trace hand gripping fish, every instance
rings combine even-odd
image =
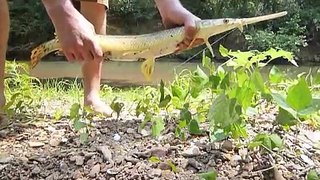
[[[202,20],[196,22],[197,34],[187,49],[179,49],[177,45],[182,42],[185,36],[184,27],[178,27],[164,30],[153,33],[138,35],[96,35],[95,38],[101,47],[106,59],[120,61],[137,61],[137,59],[143,59],[144,61],[141,66],[141,71],[147,80],[150,80],[154,71],[155,59],[167,55],[179,52],[199,46],[200,44],[194,45],[195,40],[202,40],[202,44],[206,44],[206,45],[213,56],[213,51],[211,46],[208,41],[209,37],[237,28],[242,31],[243,30],[243,26],[259,22],[274,19],[284,16],[288,13],[284,11],[277,13],[247,18],[226,18]],[[36,47],[31,54],[31,68],[34,68],[40,61],[43,57],[52,52],[57,51],[61,51],[61,47],[58,38],[55,38]]]

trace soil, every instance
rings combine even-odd
[[[200,179],[198,174],[214,170],[218,172],[218,179],[274,179],[278,180],[289,179],[306,179],[306,175],[312,168],[320,173],[320,131],[312,129],[306,125],[302,125],[297,129],[293,128],[288,132],[272,125],[275,119],[276,109],[269,109],[252,116],[248,122],[248,131],[250,139],[258,132],[276,133],[284,139],[285,148],[278,151],[263,151],[256,149],[249,149],[245,146],[238,146],[238,141],[229,138],[219,142],[210,142],[208,135],[194,136],[188,135],[185,141],[175,137],[175,124],[173,119],[167,120],[166,129],[159,138],[152,138],[149,124],[142,130],[138,129],[142,119],[122,113],[119,119],[113,118],[105,119],[96,117],[93,121],[94,128],[91,128],[87,144],[81,144],[79,134],[74,131],[69,119],[65,117],[56,122],[50,115],[35,117],[31,118],[40,120],[27,123],[22,123],[25,117],[15,117],[16,121],[11,121],[10,125],[0,131],[0,180],[31,179],[46,179],[50,180],[61,179],[97,179],[101,180],[108,179],[113,180],[120,179]],[[204,123],[200,126],[206,130],[209,125]],[[160,161],[153,160],[156,156]],[[243,139],[242,143],[248,141]]]

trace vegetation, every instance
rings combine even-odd
[[[195,4],[192,0],[182,0],[181,2],[192,12],[202,18],[239,17],[252,16],[287,10],[289,14],[285,17],[280,19],[259,24],[246,28],[244,33],[248,42],[247,46],[249,50],[257,49],[261,51],[264,51],[272,47],[276,47],[293,52],[298,52],[302,46],[306,46],[309,42],[316,41],[319,35],[320,20],[320,3],[316,0],[305,1],[295,0],[268,0],[260,1],[254,0],[250,1],[214,0],[205,0]],[[10,2],[12,25],[10,40],[10,45],[15,46],[32,42],[36,44],[53,37],[53,27],[40,1],[33,0],[29,1],[14,0]],[[160,19],[159,14],[155,6],[153,1],[124,0],[110,1],[111,7],[109,12],[109,19],[117,18],[127,22],[136,22],[134,23],[127,23],[131,26],[123,29],[131,29],[138,24],[141,26],[145,23],[151,20],[156,21]],[[140,27],[138,32],[127,31],[123,30],[122,33],[143,33]]]
[[[299,127],[304,122],[315,128],[320,128],[320,69],[315,74],[303,73],[294,78],[289,77],[276,66],[272,67],[266,78],[261,73],[261,69],[265,68],[271,61],[279,57],[283,57],[296,66],[292,53],[279,49],[270,49],[266,51],[230,51],[220,45],[220,53],[230,60],[216,67],[211,58],[207,57],[203,50],[202,66],[198,66],[195,71],[186,70],[176,76],[175,80],[171,83],[161,82],[158,87],[147,87],[128,90],[114,90],[107,87],[103,88],[104,96],[107,92],[113,100],[111,105],[118,117],[126,107],[129,112],[144,118],[139,129],[144,129],[147,124],[151,124],[152,135],[156,138],[160,136],[169,123],[175,122],[175,137],[185,141],[190,136],[204,135],[208,134],[210,141],[215,142],[230,138],[238,141],[237,147],[244,146],[250,148],[260,148],[260,151],[279,152],[286,147],[280,134],[273,132],[259,132],[253,137],[248,134],[247,123],[253,123],[252,115],[275,106],[277,111],[273,129],[280,129],[288,133],[293,126]],[[9,99],[4,111],[13,116],[22,112],[30,117],[37,117],[39,113],[38,109],[43,106],[44,102],[51,104],[64,98],[71,102],[69,114],[65,114],[64,107],[56,108],[53,117],[57,120],[64,116],[69,117],[75,131],[79,132],[81,142],[86,143],[91,128],[94,128],[92,118],[93,112],[87,107],[82,107],[79,101],[82,87],[76,82],[69,84],[65,81],[42,82],[29,76],[25,73],[19,73],[23,67],[12,62],[6,72],[11,76],[5,80],[7,88],[6,94]],[[214,171],[202,175],[206,177],[215,175]],[[207,124],[206,128],[201,124]],[[127,102],[134,102],[132,105]]]

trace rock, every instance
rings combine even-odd
[[[119,134],[114,134],[113,138],[115,142],[116,141],[120,141],[121,137]]]
[[[41,171],[41,169],[37,166],[35,166],[32,171],[31,174],[36,175],[40,173]]]
[[[97,176],[95,175],[98,175],[100,171],[100,164],[97,164],[93,166],[89,174],[89,177],[93,178]]]
[[[230,160],[231,162],[230,161],[231,165],[232,166],[234,167],[238,165],[240,160],[242,160],[241,156],[237,155],[233,155],[235,156],[232,156]]]
[[[76,156],[75,159],[75,164],[79,166],[83,165],[84,163],[84,159],[86,159],[82,156]]]
[[[309,157],[303,154],[300,156],[302,160],[306,163],[311,166],[314,166],[315,164]]]
[[[108,169],[107,172],[107,174],[112,175],[116,175],[120,172],[116,169]]]
[[[160,164],[159,162],[158,168],[162,170],[171,170],[171,168],[167,163],[163,162],[161,162]]]
[[[187,157],[193,157],[197,156],[201,154],[200,151],[200,150],[197,146],[193,146],[183,152],[182,155],[182,156]]]
[[[131,157],[127,156],[126,158],[125,156],[125,160],[128,162],[132,162],[130,163],[135,164],[139,162],[139,159],[138,159]]]
[[[149,174],[153,177],[151,178],[156,177],[160,177],[162,173],[162,170],[160,169],[151,169],[148,174]]]
[[[140,133],[143,137],[146,137],[150,135],[151,133],[144,129],[142,129]]]
[[[162,178],[160,179],[171,180],[175,179],[175,175],[172,171],[166,170],[167,171],[163,171],[162,174]]]
[[[224,141],[221,148],[227,150],[228,151],[232,151],[233,149],[233,143],[229,140],[225,140],[227,141]]]
[[[59,146],[59,145],[61,141],[59,139],[55,138],[51,138],[49,142],[49,145],[53,147]]]
[[[45,144],[42,142],[31,141],[27,143],[30,145],[28,146],[35,148],[44,146]]]
[[[108,146],[98,146],[97,149],[99,151],[103,154],[104,160],[108,161],[112,161],[112,153],[110,149],[109,150]]]
[[[68,165],[63,161],[61,161],[60,164],[60,171],[63,172],[67,172],[68,170]]]
[[[82,174],[80,170],[75,170],[77,171],[74,171],[73,175],[73,179],[78,179],[82,178]]]
[[[121,163],[123,162],[125,158],[122,156],[117,156],[117,158],[116,156],[114,160],[117,165],[123,164]]]
[[[194,159],[189,159],[188,161],[188,165],[189,165],[198,170],[200,170],[202,166],[199,162]]]
[[[4,164],[9,163],[12,159],[13,161],[14,156],[10,155],[6,153],[1,153],[0,156],[0,164]]]
[[[166,156],[167,152],[167,149],[163,147],[155,147],[150,150],[151,156],[155,156],[161,158],[159,157],[163,157]]]
[[[134,134],[135,132],[136,131],[132,128],[128,128],[126,132],[129,134]]]

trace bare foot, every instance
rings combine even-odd
[[[104,116],[108,117],[112,117],[113,109],[112,111],[111,107],[106,104],[99,99],[95,100],[85,100],[84,106],[89,106],[95,113],[104,115]]]

